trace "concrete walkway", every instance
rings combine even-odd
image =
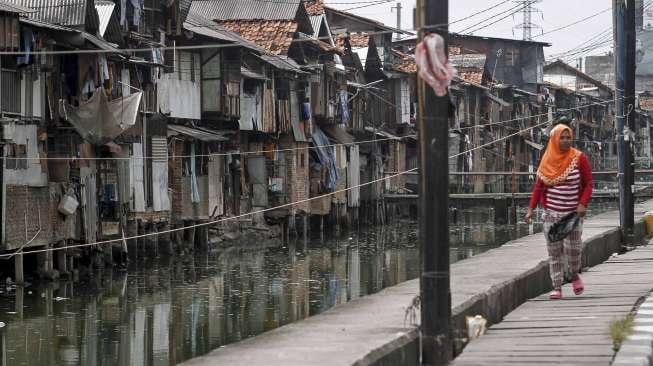
[[[623,255],[611,258],[606,262],[590,269],[583,277],[586,288],[585,294],[578,296],[574,295],[570,284],[563,286],[563,299],[559,301],[549,301],[547,293],[530,300],[505,317],[503,321],[489,328],[485,335],[469,343],[460,356],[452,364],[457,366],[525,364],[532,365],[609,365],[614,355],[613,344],[609,329],[610,323],[616,319],[624,319],[638,302],[646,297],[653,288],[653,246],[639,248]]]
[[[204,356],[190,360],[184,365],[263,365],[267,366],[310,365],[366,365],[373,364],[396,365],[416,365],[419,355],[418,335],[414,326],[405,323],[405,311],[419,292],[419,280],[413,280],[334,308],[323,313],[240,342],[220,348]],[[472,258],[453,264],[451,268],[452,311],[455,336],[460,339],[466,338],[465,316],[482,315],[492,323],[500,322],[504,316],[529,299],[549,290],[547,255],[541,233],[516,240]],[[589,218],[584,224],[584,265],[592,266],[602,262],[619,249],[621,238],[618,228],[619,219],[617,210]],[[643,236],[643,226],[641,218],[646,211],[653,210],[653,200],[636,206],[637,236]]]

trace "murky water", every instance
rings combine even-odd
[[[124,272],[106,271],[87,283],[59,282],[44,286],[21,289],[0,288],[0,321],[7,323],[3,333],[7,352],[5,365],[171,365],[220,347],[318,313],[335,306],[418,276],[420,264],[417,244],[417,226],[415,222],[405,221],[374,229],[364,230],[325,242],[294,243],[284,246],[271,244],[243,249],[231,249],[171,260],[154,258],[133,266]],[[459,224],[451,228],[451,262],[461,260],[538,229],[538,225],[494,227],[491,209],[462,212]],[[601,212],[615,205],[597,207]]]

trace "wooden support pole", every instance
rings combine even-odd
[[[24,285],[25,281],[24,273],[23,258],[24,254],[20,253],[14,256],[15,276],[15,281],[18,286],[20,286]]]

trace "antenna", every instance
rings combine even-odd
[[[533,6],[533,5],[542,1],[543,0],[516,0],[515,2],[519,4],[523,7],[523,22],[514,28],[523,29],[523,40],[532,40],[532,29],[541,29],[541,26],[532,22],[532,13],[541,13],[541,11]]]

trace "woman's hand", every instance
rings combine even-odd
[[[529,207],[525,215],[525,222],[529,224],[532,222],[533,210],[533,209]]]
[[[576,211],[579,217],[584,218],[586,214],[587,209],[584,205],[580,204],[579,204]]]

